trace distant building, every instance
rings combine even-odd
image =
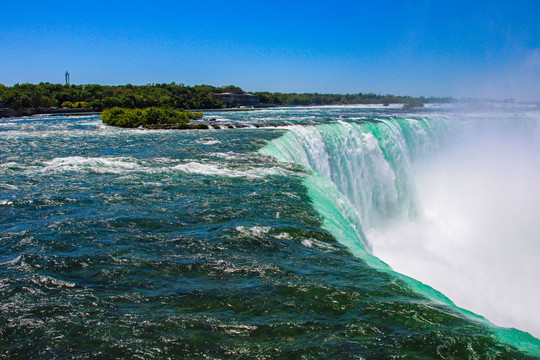
[[[238,92],[226,92],[217,94],[213,94],[214,98],[222,100],[225,106],[248,106],[259,105],[260,101],[259,96],[251,94],[247,94],[242,92],[236,91]]]
[[[65,76],[65,81],[66,85],[70,85],[70,75],[68,71],[66,71]]]

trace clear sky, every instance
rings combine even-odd
[[[322,1],[318,0],[228,1],[195,0],[189,1],[97,1],[92,2],[38,1],[5,1],[0,10],[0,83],[10,86],[16,83],[63,82],[66,69],[71,73],[71,82],[77,84],[124,84],[171,83],[225,85],[237,85],[248,91],[263,91],[341,93],[371,92],[385,94],[428,96],[514,97],[518,100],[540,100],[540,0],[478,0]]]

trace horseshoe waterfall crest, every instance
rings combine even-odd
[[[299,164],[310,172],[303,178],[314,207],[322,218],[324,228],[355,255],[374,268],[391,274],[411,289],[473,321],[487,326],[502,340],[533,354],[540,354],[540,341],[523,331],[514,328],[513,323],[493,325],[489,311],[483,312],[481,308],[469,309],[466,302],[454,303],[454,298],[439,290],[437,281],[424,283],[422,279],[393,269],[384,257],[378,257],[379,235],[386,228],[404,229],[400,224],[424,224],[426,216],[419,201],[416,179],[417,164],[429,158],[454,141],[465,138],[470,131],[480,131],[475,122],[454,122],[444,117],[385,117],[355,122],[340,121],[336,123],[312,126],[293,126],[281,137],[271,142],[259,152],[273,157],[281,162]],[[506,132],[515,126],[501,121],[487,125]],[[408,236],[394,230],[395,241],[408,242]],[[537,120],[527,122],[530,133],[538,133]],[[456,278],[451,286],[459,287],[460,278]],[[523,128],[516,126],[522,136]],[[407,257],[406,252],[397,256]]]
[[[268,144],[260,153],[272,156],[280,161],[298,164],[312,171],[311,175],[306,178],[305,182],[311,193],[316,207],[331,228],[335,227],[338,232],[348,231],[356,241],[345,236],[347,242],[357,242],[356,246],[349,244],[352,250],[361,254],[363,259],[375,262],[380,266],[386,266],[371,256],[372,248],[365,232],[371,229],[377,228],[403,218],[412,219],[418,217],[418,209],[415,186],[412,179],[411,157],[420,155],[436,147],[429,126],[435,126],[422,119],[383,119],[356,123],[337,122],[333,124],[308,127],[304,126],[294,126],[284,135]],[[409,129],[409,144],[403,133],[400,123]]]

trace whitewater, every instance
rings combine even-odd
[[[412,358],[531,359],[540,357],[539,265],[540,155],[540,111],[535,104],[475,104],[429,105],[423,109],[404,110],[397,106],[352,106],[298,107],[212,113],[213,118],[242,128],[186,131],[121,129],[104,126],[96,116],[4,119],[0,126],[0,358],[240,358]]]

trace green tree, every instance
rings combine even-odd
[[[31,107],[32,102],[31,98],[27,95],[25,94],[21,94],[23,95],[18,96],[15,101],[13,105],[13,108],[17,110],[19,110],[26,109]]]
[[[99,100],[93,100],[89,105],[91,109],[96,110],[94,111],[99,111],[103,110],[103,106],[101,101]]]
[[[74,104],[73,105],[74,108],[88,108],[88,103],[84,101],[79,101]]]

